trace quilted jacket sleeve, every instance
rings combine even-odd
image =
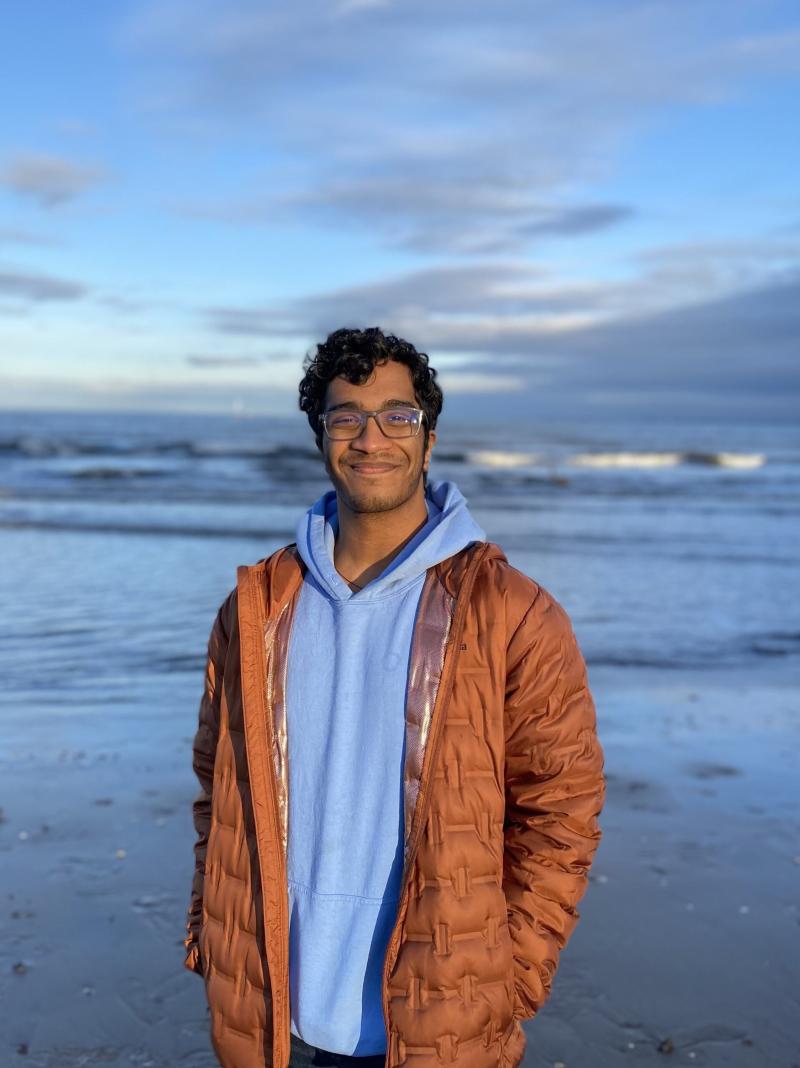
[[[566,611],[541,586],[508,643],[505,706],[505,786],[506,804],[503,883],[513,948],[515,981],[515,1019],[533,1017],[548,998],[561,952],[578,921],[577,903],[587,888],[589,868],[602,835],[597,821],[605,801],[604,755],[597,736],[595,707],[589,690],[585,664]]]
[[[214,766],[219,729],[223,671],[228,641],[224,623],[227,600],[220,608],[214,621],[208,643],[203,692],[199,707],[198,726],[193,740],[192,759],[193,769],[200,784],[200,790],[193,803],[193,821],[197,836],[194,845],[195,862],[184,942],[186,953],[184,964],[190,971],[202,974],[199,952],[198,937],[201,924],[206,852],[211,821],[211,803]]]

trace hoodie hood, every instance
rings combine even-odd
[[[459,551],[472,541],[486,541],[486,533],[475,521],[468,510],[467,502],[454,481],[428,481],[425,496],[429,520],[392,560],[381,574],[368,583],[362,590],[353,591],[335,568],[333,554],[339,527],[336,491],[326,491],[300,518],[296,527],[296,544],[299,553],[317,584],[328,597],[337,601],[353,601],[361,603],[401,592],[429,568]]]

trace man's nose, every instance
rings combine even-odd
[[[377,422],[377,418],[373,415],[367,417],[366,422],[357,437],[353,439],[353,443],[362,448],[384,448],[387,443],[387,439]]]

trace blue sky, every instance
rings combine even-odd
[[[796,3],[751,2],[577,3],[338,0],[287,4],[161,0],[157,2],[11,5],[0,31],[0,406],[293,412],[303,356],[330,331],[344,325],[381,325],[427,351],[454,410],[525,411],[531,403],[575,411],[706,411],[715,416],[789,418],[797,406],[800,311],[800,152],[796,118],[800,77],[800,17]]]

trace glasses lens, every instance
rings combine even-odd
[[[382,411],[377,417],[384,433],[391,437],[400,437],[409,436],[415,432],[419,419],[419,414],[417,410],[412,408],[402,408],[398,407]]]
[[[326,413],[324,417],[325,428],[331,438],[346,438],[355,436],[360,433],[361,425],[361,420],[358,413],[346,411]]]

